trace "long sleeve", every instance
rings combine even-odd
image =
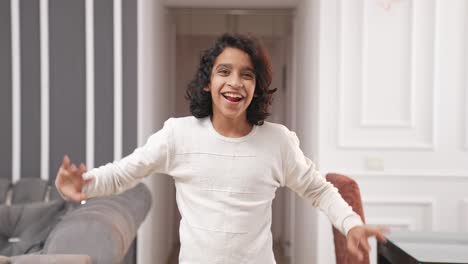
[[[350,229],[355,226],[364,224],[361,219],[343,199],[335,187],[324,179],[316,169],[315,164],[305,156],[299,147],[299,141],[295,133],[290,132],[287,150],[285,181],[285,185],[294,191],[301,197],[311,202],[313,206],[317,207],[325,213],[333,225],[342,233],[346,235]]]
[[[171,141],[171,128],[169,119],[165,123],[163,128],[149,138],[145,145],[136,149],[133,153],[119,160],[91,170],[82,175],[84,179],[93,179],[90,183],[84,187],[83,192],[89,197],[117,194],[122,192],[136,185],[143,177],[156,173],[168,173],[172,146]]]

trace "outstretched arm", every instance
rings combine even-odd
[[[319,208],[326,214],[333,225],[343,234],[347,236],[347,240],[348,252],[361,260],[365,251],[369,251],[370,247],[368,243],[368,238],[374,236],[381,242],[385,242],[384,232],[388,229],[382,228],[375,228],[364,225],[361,219],[343,199],[336,188],[324,179],[316,169],[314,163],[303,154],[299,147],[299,141],[295,135],[291,133],[290,138],[289,151],[285,181],[285,185],[289,187],[299,195],[309,201],[315,206]]]
[[[82,175],[83,179],[91,181],[83,188],[83,192],[89,197],[111,195],[120,193],[134,186],[142,179],[147,176],[157,173],[170,174],[170,164],[172,152],[172,122],[170,118],[165,124],[163,128],[151,136],[143,146],[139,147],[126,157],[96,168],[91,169]]]
[[[284,185],[288,187],[300,196],[308,201],[315,207],[317,207],[324,212],[331,222],[342,234],[346,235],[350,229],[356,226],[363,225],[360,216],[353,212],[352,208],[346,203],[333,185],[325,180],[317,169],[315,165],[310,159],[305,156],[299,146],[299,141],[295,134],[291,133],[289,136],[289,143],[287,147],[288,151],[286,159],[286,163]]]
[[[85,165],[81,164],[79,168],[75,165],[71,163],[69,157],[65,156],[56,178],[56,185],[59,192],[64,198],[79,202],[92,197],[116,194],[120,193],[136,185],[139,180],[146,176],[156,173],[162,173],[169,174],[170,158],[172,145],[171,140],[172,128],[170,118],[165,124],[163,128],[149,138],[146,144],[136,149],[133,153],[121,159],[87,171]]]

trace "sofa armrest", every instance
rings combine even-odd
[[[130,190],[119,195],[101,198],[95,198],[88,200],[86,204],[80,206],[76,209],[66,214],[62,220],[49,235],[43,250],[43,254],[82,254],[90,256],[93,263],[120,263],[124,257],[128,249],[135,237],[137,230],[150,208],[151,204],[151,195],[148,189],[144,184],[141,183]]]
[[[84,255],[23,255],[19,256],[11,257],[7,263],[16,264],[48,264],[56,263],[79,264],[92,264],[91,257]]]

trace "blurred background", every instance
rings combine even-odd
[[[298,133],[305,154],[315,161],[322,173],[337,172],[350,176],[360,184],[367,224],[387,226],[394,230],[468,232],[468,33],[468,3],[463,0],[240,0],[234,1],[198,0],[1,0],[0,9],[0,177],[17,180],[23,177],[38,177],[52,182],[65,152],[76,162],[85,162],[89,168],[101,165],[130,153],[160,127],[168,117],[189,115],[187,102],[184,98],[185,88],[195,71],[201,51],[209,47],[217,36],[225,32],[253,33],[262,40],[272,56],[274,71],[273,87],[277,88],[272,115],[267,121],[282,123]],[[278,263],[335,263],[331,228],[327,218],[288,190],[279,189],[273,208],[273,234]],[[175,202],[175,190],[170,176],[158,175],[144,179],[153,194],[153,207],[139,231],[137,247],[137,263],[153,263],[157,260],[169,261],[177,253],[179,217]],[[371,262],[375,263],[375,251],[371,252]]]

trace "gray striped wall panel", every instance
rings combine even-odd
[[[54,181],[56,172],[64,154],[69,154],[74,163],[85,162],[86,144],[86,124],[85,119],[86,113],[85,58],[85,9],[84,0],[50,0],[49,7],[50,76],[50,182]]]
[[[137,99],[138,85],[137,74],[138,70],[137,49],[138,51],[137,8],[138,2],[133,0],[123,0],[122,3],[123,16],[122,14],[123,24],[123,92],[123,145],[122,147],[123,155],[127,155],[133,151],[137,145]]]
[[[21,68],[21,170],[21,177],[40,177],[40,145],[41,141],[40,114],[41,85],[40,70],[40,31],[39,6],[40,2],[36,0],[22,0],[20,3],[20,10]]]
[[[114,145],[114,111],[113,109],[114,105],[113,101],[114,93],[114,77],[113,70],[114,64],[113,51],[113,0],[101,0],[94,2],[94,27],[95,63],[95,156],[94,166],[102,165],[113,160]]]
[[[11,30],[10,1],[0,1],[0,80],[0,122],[1,126],[0,133],[0,178],[6,178],[10,179],[12,175],[12,108],[11,97],[12,99],[11,60]]]

